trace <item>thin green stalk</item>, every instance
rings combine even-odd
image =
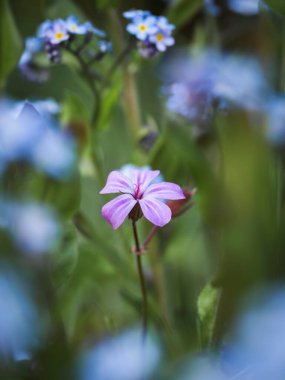
[[[95,79],[93,74],[91,73],[88,65],[78,53],[69,46],[66,46],[66,50],[73,54],[79,62],[83,76],[84,76],[92,92],[94,99],[94,106],[91,121],[92,126],[96,126],[98,120],[100,115],[101,109],[101,96],[99,91],[95,83],[94,79]]]
[[[129,63],[125,59],[124,60],[125,56],[122,52],[124,58],[120,61],[122,69],[123,74],[123,78],[124,94],[123,93],[124,106],[134,144],[136,144],[139,134],[141,127],[141,116],[138,97],[134,75],[133,70]],[[128,51],[125,40],[125,35],[119,18],[115,9],[109,10],[110,23],[112,26],[112,31],[114,43],[114,46],[118,52]]]
[[[132,224],[135,243],[136,257],[137,270],[138,270],[140,285],[142,296],[142,317],[143,315],[142,332],[143,338],[144,340],[147,334],[148,322],[148,309],[147,296],[147,292],[144,275],[142,265],[142,261],[141,250],[139,242],[138,234],[135,221],[133,221]]]

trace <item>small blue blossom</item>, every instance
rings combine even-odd
[[[148,16],[145,18],[137,17],[133,19],[131,23],[127,25],[127,31],[131,34],[135,35],[138,39],[143,41],[147,39],[150,36],[158,31],[158,27],[156,24],[156,18],[152,16]]]
[[[133,10],[123,14],[125,18],[130,19],[132,22],[127,25],[126,29],[129,33],[136,36],[139,41],[138,45],[139,51],[142,56],[146,58],[150,58],[156,55],[157,52],[162,52],[166,51],[167,47],[174,45],[175,42],[173,36],[172,38],[172,33],[175,28],[175,26],[169,23],[168,19],[163,16],[153,16],[149,11]]]
[[[65,26],[68,32],[72,34],[75,34],[82,35],[86,34],[88,30],[88,26],[85,24],[87,23],[83,24],[80,25],[78,20],[77,17],[73,16],[69,16],[66,20],[65,22]]]
[[[69,36],[65,21],[60,19],[57,20],[56,20],[52,23],[52,27],[47,29],[44,34],[45,39],[53,44],[57,45],[58,44],[69,39]]]
[[[111,52],[112,50],[112,43],[108,41],[99,41],[98,43],[98,47],[100,51],[100,52],[105,53]]]
[[[173,37],[171,36],[169,32],[166,32],[161,30],[154,34],[149,37],[149,41],[154,44],[156,48],[159,52],[163,52],[166,51],[167,47],[170,46],[174,45],[175,41]]]
[[[158,16],[156,20],[156,24],[161,32],[168,33],[170,34],[175,28],[176,27],[172,24],[170,24],[167,18],[163,16]]]

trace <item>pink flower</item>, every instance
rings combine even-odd
[[[134,220],[141,213],[152,223],[157,226],[161,227],[168,223],[171,219],[172,214],[170,208],[160,200],[177,200],[185,198],[182,189],[177,185],[173,183],[167,182],[152,183],[155,178],[159,175],[160,170],[132,169],[127,176],[119,171],[113,171],[109,174],[106,185],[100,192],[100,194],[122,193],[117,197],[103,206],[102,211],[103,217],[112,225],[113,229],[117,229],[122,224],[126,218],[132,212],[130,217]]]

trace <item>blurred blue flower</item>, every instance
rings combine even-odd
[[[29,156],[31,148],[35,145],[44,131],[48,127],[35,108],[30,103],[26,102],[17,118],[13,118],[11,115],[11,110],[4,105],[0,106],[0,110],[2,107],[2,111],[0,115],[0,157],[6,161],[21,159],[25,159]]]
[[[68,134],[62,131],[50,128],[42,137],[33,148],[31,151],[31,160],[39,169],[48,174],[59,179],[63,179],[71,174],[76,158],[74,141],[72,139]]]
[[[141,330],[130,330],[114,338],[104,341],[92,350],[84,355],[79,366],[80,380],[130,380],[148,379],[157,367],[160,361],[161,355],[160,349],[155,339],[148,335],[143,346],[142,339]]]
[[[57,116],[59,113],[61,108],[58,102],[51,98],[48,98],[43,100],[39,100],[29,101],[28,104],[31,104],[41,115],[45,117],[50,118]],[[18,101],[13,104],[13,116],[18,117],[20,114],[22,110],[27,103],[27,101]]]
[[[214,97],[213,89],[219,66],[219,61],[217,53],[210,51],[206,51],[190,58],[183,57],[176,59],[167,66],[164,75],[165,80],[168,85],[164,90],[168,96],[166,104],[169,110],[182,116],[192,122],[203,121],[207,120],[211,114]]]
[[[45,173],[58,179],[64,179],[72,173],[76,158],[76,153],[75,144],[71,136],[59,128],[56,124],[51,113],[58,112],[58,104],[51,100],[32,103],[27,102],[8,105],[0,102],[0,135],[0,161],[2,168],[11,161],[20,160],[29,162]],[[34,104],[39,108],[39,113]]]
[[[0,273],[0,358],[6,360],[4,358],[17,360],[24,357],[29,357],[31,350],[39,343],[40,330],[39,313],[32,299],[25,282],[23,282],[11,268],[2,263]]]
[[[8,230],[19,248],[26,253],[32,255],[47,253],[55,247],[58,241],[60,233],[59,225],[53,212],[48,208],[35,203],[7,203],[4,209],[4,216],[6,220]]]
[[[219,68],[213,90],[214,96],[220,99],[225,99],[239,106],[252,110],[258,110],[262,108],[269,93],[269,88],[261,68],[257,61],[250,57],[231,55],[227,55],[219,57]]]
[[[259,64],[254,59],[245,56],[229,55],[219,53],[211,51],[206,51],[189,58],[183,58],[176,60],[168,65],[164,75],[165,79],[169,84],[165,91],[168,95],[167,106],[171,112],[175,112],[188,119],[195,122],[207,120],[211,115],[214,109],[220,105],[224,108],[226,103],[229,109],[229,106],[243,108],[250,111],[258,111],[262,110],[269,97],[270,89]]]
[[[259,0],[228,0],[228,7],[233,11],[241,14],[250,16],[252,15],[256,15],[259,11]]]
[[[280,380],[284,379],[285,371],[285,353],[284,349],[285,333],[285,291],[282,287],[276,289],[257,292],[250,300],[252,305],[244,311],[242,315],[237,321],[235,329],[231,334],[231,338],[222,349],[221,358],[221,365],[224,372],[228,375],[227,379],[256,380],[267,380],[269,379]]]
[[[235,380],[230,378],[226,376],[223,372],[220,366],[219,360],[214,356],[206,355],[195,359],[192,359],[192,361],[186,365],[184,369],[180,372],[182,373],[176,376],[177,380]]]

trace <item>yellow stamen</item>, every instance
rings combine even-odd
[[[65,35],[61,32],[57,32],[55,35],[55,38],[59,40],[63,38],[64,36]]]
[[[139,30],[142,31],[146,31],[147,28],[145,24],[141,24],[140,26],[139,24]]]
[[[163,34],[159,33],[156,35],[157,42],[158,41],[159,42],[163,41],[164,37]]]

